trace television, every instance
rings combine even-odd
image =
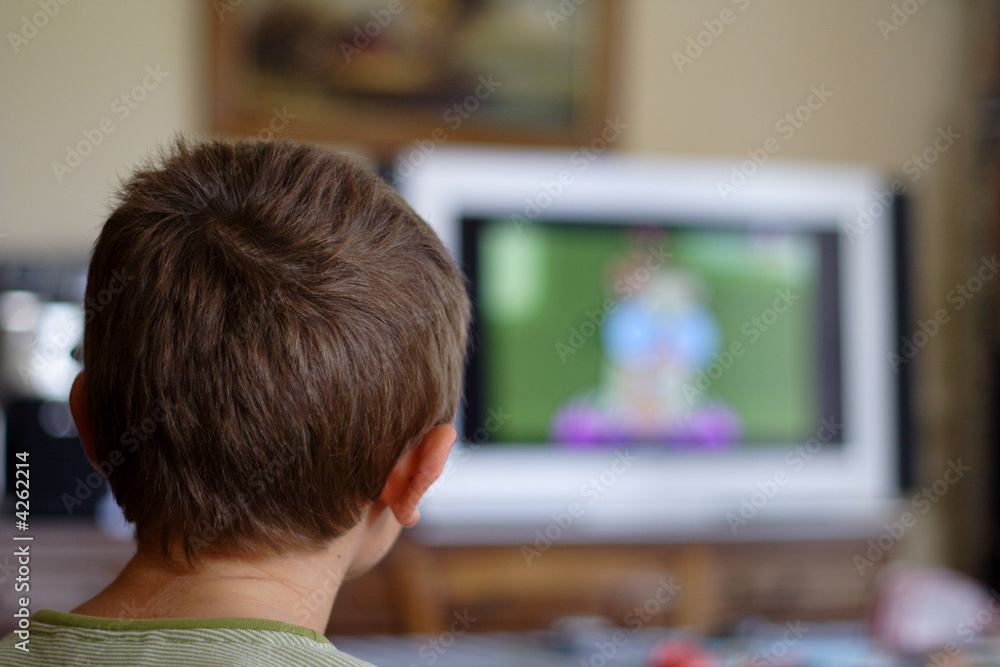
[[[431,542],[532,542],[539,533],[565,541],[646,541],[848,537],[874,534],[897,506],[905,464],[902,380],[909,360],[898,355],[901,317],[900,202],[879,172],[859,166],[687,159],[544,149],[501,149],[467,146],[436,149],[420,166],[400,162],[393,176],[405,199],[438,232],[469,280],[474,312],[470,353],[457,429],[460,437],[442,476],[422,503],[421,538]]]

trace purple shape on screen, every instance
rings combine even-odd
[[[578,403],[564,406],[555,414],[550,424],[550,438],[556,442],[579,447],[590,447],[608,444],[609,424],[606,415],[600,410],[584,404]]]
[[[724,404],[710,404],[696,409],[682,420],[668,424],[654,434],[642,431],[626,421],[616,419],[607,411],[583,402],[572,402],[558,410],[550,423],[550,437],[552,441],[575,448],[591,448],[636,443],[662,444],[682,448],[692,448],[714,450],[727,448],[737,443],[742,434],[742,423],[733,410]]]

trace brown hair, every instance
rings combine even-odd
[[[287,141],[209,142],[193,146],[179,139],[172,148],[128,179],[94,247],[87,283],[88,313],[84,336],[87,401],[99,461],[111,461],[109,483],[127,519],[135,523],[140,546],[158,547],[166,553],[179,544],[191,560],[200,548],[242,554],[317,547],[355,525],[366,502],[376,499],[398,457],[432,426],[452,420],[457,406],[470,308],[462,276],[436,235],[385,182],[349,155]],[[96,300],[100,289],[116,278],[127,286],[100,304]]]

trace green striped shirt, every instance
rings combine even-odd
[[[7,667],[38,667],[183,666],[200,667],[244,666],[264,667],[305,666],[371,667],[369,664],[339,651],[323,636],[311,629],[271,620],[244,618],[196,618],[141,620],[103,618],[50,610],[40,610],[31,616],[27,645],[15,632],[0,641],[0,665]]]

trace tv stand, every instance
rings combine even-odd
[[[330,633],[342,634],[373,632],[357,626],[363,607],[373,603],[369,591],[384,590],[384,604],[399,611],[379,632],[445,633],[457,615],[465,613],[477,619],[475,631],[545,629],[564,616],[596,615],[620,625],[690,625],[706,633],[724,631],[748,616],[757,615],[775,620],[860,620],[868,617],[875,574],[890,558],[884,558],[860,574],[853,558],[869,549],[866,540],[858,537],[793,542],[768,540],[658,544],[554,544],[537,554],[513,544],[446,545],[421,543],[418,532],[406,533],[378,569],[356,582],[346,582],[331,620]]]

